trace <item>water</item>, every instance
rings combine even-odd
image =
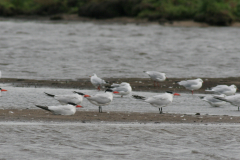
[[[8,90],[8,92],[4,92],[0,98],[0,109],[27,109],[25,108],[33,109],[37,109],[35,106],[36,104],[41,105],[45,105],[49,106],[54,105],[60,105],[59,102],[52,98],[45,95],[44,92],[57,95],[73,94],[74,89],[67,89],[45,88],[30,88],[12,87],[7,85],[3,87]],[[212,107],[207,103],[201,100],[198,96],[203,96],[203,94],[194,94],[192,97],[191,93],[181,93],[181,96],[174,96],[173,102],[168,106],[163,108],[163,112],[168,113],[188,114],[192,114],[201,113],[201,115],[209,114],[210,115],[219,115],[240,116],[240,112],[237,111],[237,107],[229,104],[226,104],[220,107]],[[122,98],[120,96],[114,95],[114,99],[111,104],[103,107],[103,111],[112,112],[110,111],[133,112],[150,112],[158,114],[159,113],[158,108],[156,108],[147,103],[134,99],[129,96]],[[92,111],[98,111],[98,106],[91,104],[88,100],[84,99],[81,105],[84,107],[77,110]],[[148,97],[163,93],[139,92],[133,92],[132,94],[139,95]],[[99,93],[98,91],[94,90],[79,90],[86,94],[93,95]]]
[[[240,37],[239,28],[227,27],[190,28],[180,27],[166,27],[158,25],[139,25],[129,24],[125,25],[115,24],[97,24],[86,22],[63,22],[19,21],[9,20],[0,22],[0,68],[3,78],[48,79],[68,79],[87,78],[95,72],[101,77],[131,77],[147,78],[148,76],[141,71],[146,70],[153,70],[165,72],[168,77],[209,77],[213,78],[222,77],[239,77],[240,59],[240,46],[238,42]],[[101,159],[228,159],[239,159],[240,155],[238,150],[240,142],[239,136],[240,128],[239,124],[173,124],[103,123],[36,123],[0,122],[0,159]],[[71,94],[74,89],[38,88],[16,88],[4,83],[0,85],[9,91],[4,92],[0,98],[0,109],[36,109],[35,104],[48,105],[58,105],[57,101],[49,97],[45,96],[43,92],[48,92],[52,94]],[[198,112],[202,114],[239,116],[238,108],[227,104],[218,108],[212,107],[198,98],[201,94],[190,95],[182,92],[180,97],[174,97],[174,102],[162,110],[166,113],[194,114]],[[113,102],[107,106],[103,106],[103,111],[150,112],[158,113],[158,109],[129,97],[121,98],[115,96]],[[78,109],[88,111],[99,109],[84,99],[83,104],[84,108]],[[132,93],[144,96],[156,95],[157,93],[139,92]],[[96,94],[96,90],[81,90],[88,94]]]
[[[95,73],[101,77],[149,77],[142,72],[145,70],[154,70],[164,72],[170,77],[239,77],[240,59],[240,46],[238,42],[240,37],[240,32],[239,28],[228,27],[214,27],[200,28],[194,27],[190,28],[182,27],[166,27],[158,25],[141,25],[129,24],[125,25],[115,24],[97,24],[86,22],[68,22],[60,23],[35,21],[16,21],[0,21],[0,69],[3,77],[14,78],[41,79],[67,79],[86,78]]]
[[[30,123],[0,123],[0,130],[1,134],[0,143],[1,148],[0,155],[0,159],[87,159],[91,160],[100,159],[140,159],[144,160],[149,159],[220,159],[238,159],[240,155],[238,150],[240,146],[240,140],[239,135],[240,129],[240,125],[232,125],[220,124],[216,125],[176,124],[102,124],[64,123],[60,124]]]

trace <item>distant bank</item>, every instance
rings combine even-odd
[[[85,17],[93,19],[112,19],[116,18],[121,19],[121,17],[136,19],[136,21],[141,21],[156,22],[162,24],[167,24],[171,25],[175,22],[180,21],[189,21],[200,22],[207,25],[222,26],[230,26],[240,21],[240,0],[166,0],[20,0],[0,0],[0,16],[4,17],[29,16],[43,16],[50,17],[51,20],[60,20],[66,18],[66,15],[72,15],[77,14],[81,17]]]

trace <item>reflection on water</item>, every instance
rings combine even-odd
[[[238,159],[240,156],[239,149],[240,140],[239,135],[240,129],[239,125],[216,124],[212,125],[181,124],[108,124],[98,123],[94,124],[82,123],[52,123],[48,124],[42,123],[0,123],[1,136],[0,141],[1,150],[0,159],[89,159],[93,160],[98,159],[142,159],[191,159]]]
[[[80,22],[76,23],[27,22],[23,21],[0,21],[0,68],[3,72],[3,77],[35,79],[68,79],[85,78],[96,72],[100,77],[148,77],[141,71],[146,70],[156,70],[166,72],[168,77],[233,77],[240,76],[239,71],[240,65],[239,61],[240,57],[240,46],[238,42],[240,37],[240,33],[239,28],[227,27],[190,28],[178,27],[166,27],[158,25],[139,25],[129,24],[125,25],[115,24],[97,24]]]

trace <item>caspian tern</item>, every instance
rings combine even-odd
[[[76,107],[77,107],[79,106],[73,103],[68,103],[67,105],[51,106],[43,106],[37,105],[35,106],[45,110],[49,111],[56,115],[74,115],[76,111]]]
[[[150,78],[154,81],[154,87],[156,82],[157,83],[159,87],[159,82],[165,81],[166,79],[165,73],[163,73],[155,71],[143,71],[143,72],[148,74]]]
[[[82,103],[83,99],[83,95],[79,94],[81,93],[75,92],[74,93],[76,94],[64,95],[54,95],[44,92],[46,95],[52,97],[60,102],[61,105],[62,103],[62,105],[70,103],[77,104],[77,107],[83,107],[79,105]]]
[[[238,107],[238,111],[239,111],[240,103],[240,94],[236,94],[238,95],[224,96],[224,97],[216,95],[213,97],[219,100],[221,100],[229,103],[233,105]]]
[[[177,82],[179,85],[183,86],[187,89],[192,91],[192,95],[193,94],[193,90],[197,90],[201,88],[202,86],[203,80],[199,78],[198,79],[190,80],[183,81]]]
[[[91,77],[90,80],[93,85],[100,91],[102,89],[100,87],[106,84],[106,83],[103,79],[99,78],[94,72],[94,75],[93,76],[89,76]]]
[[[132,88],[130,84],[126,82],[122,82],[121,84],[115,84],[115,83],[110,86],[111,90],[119,92],[114,94],[118,95],[122,95],[120,96],[123,97],[123,95],[127,95],[131,93],[132,92]]]
[[[91,103],[95,105],[99,106],[99,113],[102,112],[102,106],[103,106],[107,105],[111,103],[113,99],[113,94],[111,93],[115,93],[115,94],[119,92],[115,91],[114,91],[110,89],[106,89],[105,92],[105,93],[93,95],[92,96],[84,94],[84,97]]]
[[[204,101],[208,102],[212,107],[218,107],[223,105],[227,103],[221,100],[219,100],[215,98],[211,95],[206,95],[208,96],[200,96],[198,97]]]
[[[218,85],[215,87],[213,87],[209,90],[204,90],[210,92],[214,92],[216,94],[225,94],[227,96],[234,95],[236,93],[237,89],[238,88],[234,85],[229,86],[225,85]]]
[[[1,95],[2,90],[3,91],[7,91],[7,90],[0,88],[0,97]]]
[[[155,107],[159,108],[159,109],[160,114],[164,113],[162,111],[162,107],[166,107],[167,105],[171,104],[173,100],[173,96],[175,95],[176,96],[180,96],[180,94],[176,93],[172,94],[174,93],[170,91],[167,91],[163,94],[162,94],[151,97],[146,98],[146,97],[136,95],[132,95],[133,98],[143,100],[143,101],[148,103]]]

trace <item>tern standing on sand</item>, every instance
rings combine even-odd
[[[165,73],[163,73],[155,71],[142,71],[145,73],[149,75],[149,76],[154,82],[154,86],[156,86],[158,85],[159,87],[159,82],[165,81],[166,79]],[[155,84],[156,82],[158,84],[156,85]]]
[[[200,89],[202,86],[203,80],[199,78],[197,79],[191,80],[181,81],[177,83],[182,86],[183,86],[187,89],[192,91],[192,95],[193,93],[193,91],[196,90]]]
[[[45,110],[49,111],[56,115],[74,115],[76,111],[76,107],[78,107],[78,105],[71,103],[70,103],[66,105],[52,106],[43,106],[37,105],[35,106]]]
[[[94,72],[94,75],[93,76],[89,76],[91,77],[90,80],[93,85],[100,91],[101,90],[101,86],[104,86],[106,83],[103,79],[99,78]]]
[[[176,96],[180,96],[180,94],[176,93],[172,94],[174,93],[170,91],[167,91],[163,94],[162,94],[151,97],[146,98],[146,97],[135,95],[133,95],[133,98],[143,100],[143,101],[148,103],[155,107],[159,108],[159,109],[160,114],[164,113],[162,111],[162,107],[165,107],[172,103],[174,94]]]
[[[112,84],[111,87],[112,90],[115,91],[120,92],[115,94],[117,95],[121,95],[122,98],[124,96],[122,95],[127,95],[131,93],[132,92],[132,88],[129,83],[125,82],[120,83],[122,84]]]
[[[62,95],[54,95],[44,92],[47,96],[52,97],[60,102],[60,104],[64,105],[65,104],[72,103],[77,105],[77,107],[83,107],[79,105],[82,103],[83,99],[83,95],[80,94],[82,93],[74,92],[76,94]]]
[[[102,106],[108,105],[112,102],[113,98],[113,93],[119,93],[116,91],[114,91],[110,89],[106,89],[105,93],[98,94],[94,95],[90,96],[92,95],[88,95],[84,94],[84,97],[91,103],[95,105],[99,106],[99,113],[102,113]]]

